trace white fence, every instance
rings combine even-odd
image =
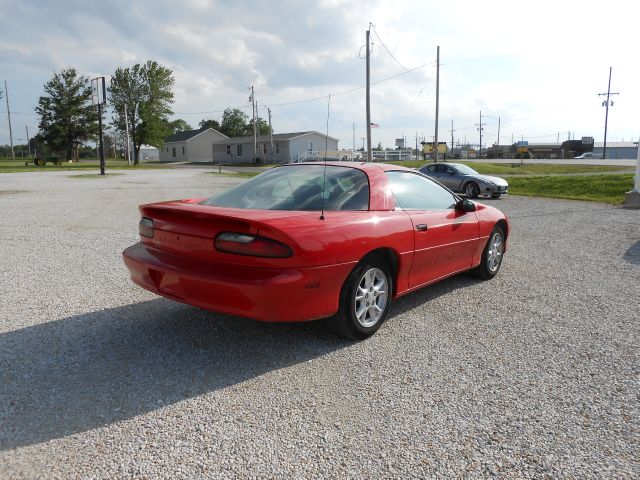
[[[306,151],[292,157],[290,163],[328,161],[366,161],[366,153],[361,151],[340,150],[336,151]],[[373,162],[379,162],[410,160],[416,159],[416,150],[383,150],[381,151],[373,151]]]

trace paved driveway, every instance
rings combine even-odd
[[[132,285],[120,258],[121,250],[137,240],[138,203],[211,194],[239,180],[208,175],[198,168],[166,171],[139,171],[99,178],[72,179],[65,173],[0,174],[0,477],[171,477],[368,478],[449,476],[578,477],[633,477],[638,475],[639,389],[640,213],[598,204],[510,196],[490,203],[510,214],[514,228],[501,274],[488,283],[460,275],[396,301],[388,322],[371,340],[352,344],[329,335],[321,323],[282,325],[262,324],[204,311],[159,298]]]

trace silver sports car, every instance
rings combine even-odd
[[[469,198],[476,198],[480,195],[485,195],[497,198],[508,192],[508,183],[502,178],[480,174],[471,168],[463,164],[453,163],[431,163],[420,168],[420,172],[428,176],[436,179],[441,183],[453,191],[459,193],[463,193]]]

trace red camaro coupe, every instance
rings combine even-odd
[[[459,197],[435,181],[414,170],[392,165],[369,163],[288,164],[269,170],[225,192],[207,199],[191,199],[141,205],[140,242],[123,251],[124,261],[135,283],[151,292],[201,308],[269,322],[302,321],[326,318],[332,331],[344,337],[362,339],[372,335],[384,321],[392,299],[468,269],[488,280],[498,273],[506,247],[509,223],[505,215],[497,209]]]

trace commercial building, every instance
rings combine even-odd
[[[607,146],[606,157],[609,159],[636,159],[638,151],[638,142],[607,142]],[[603,142],[596,142],[593,152],[602,157],[604,144]]]

